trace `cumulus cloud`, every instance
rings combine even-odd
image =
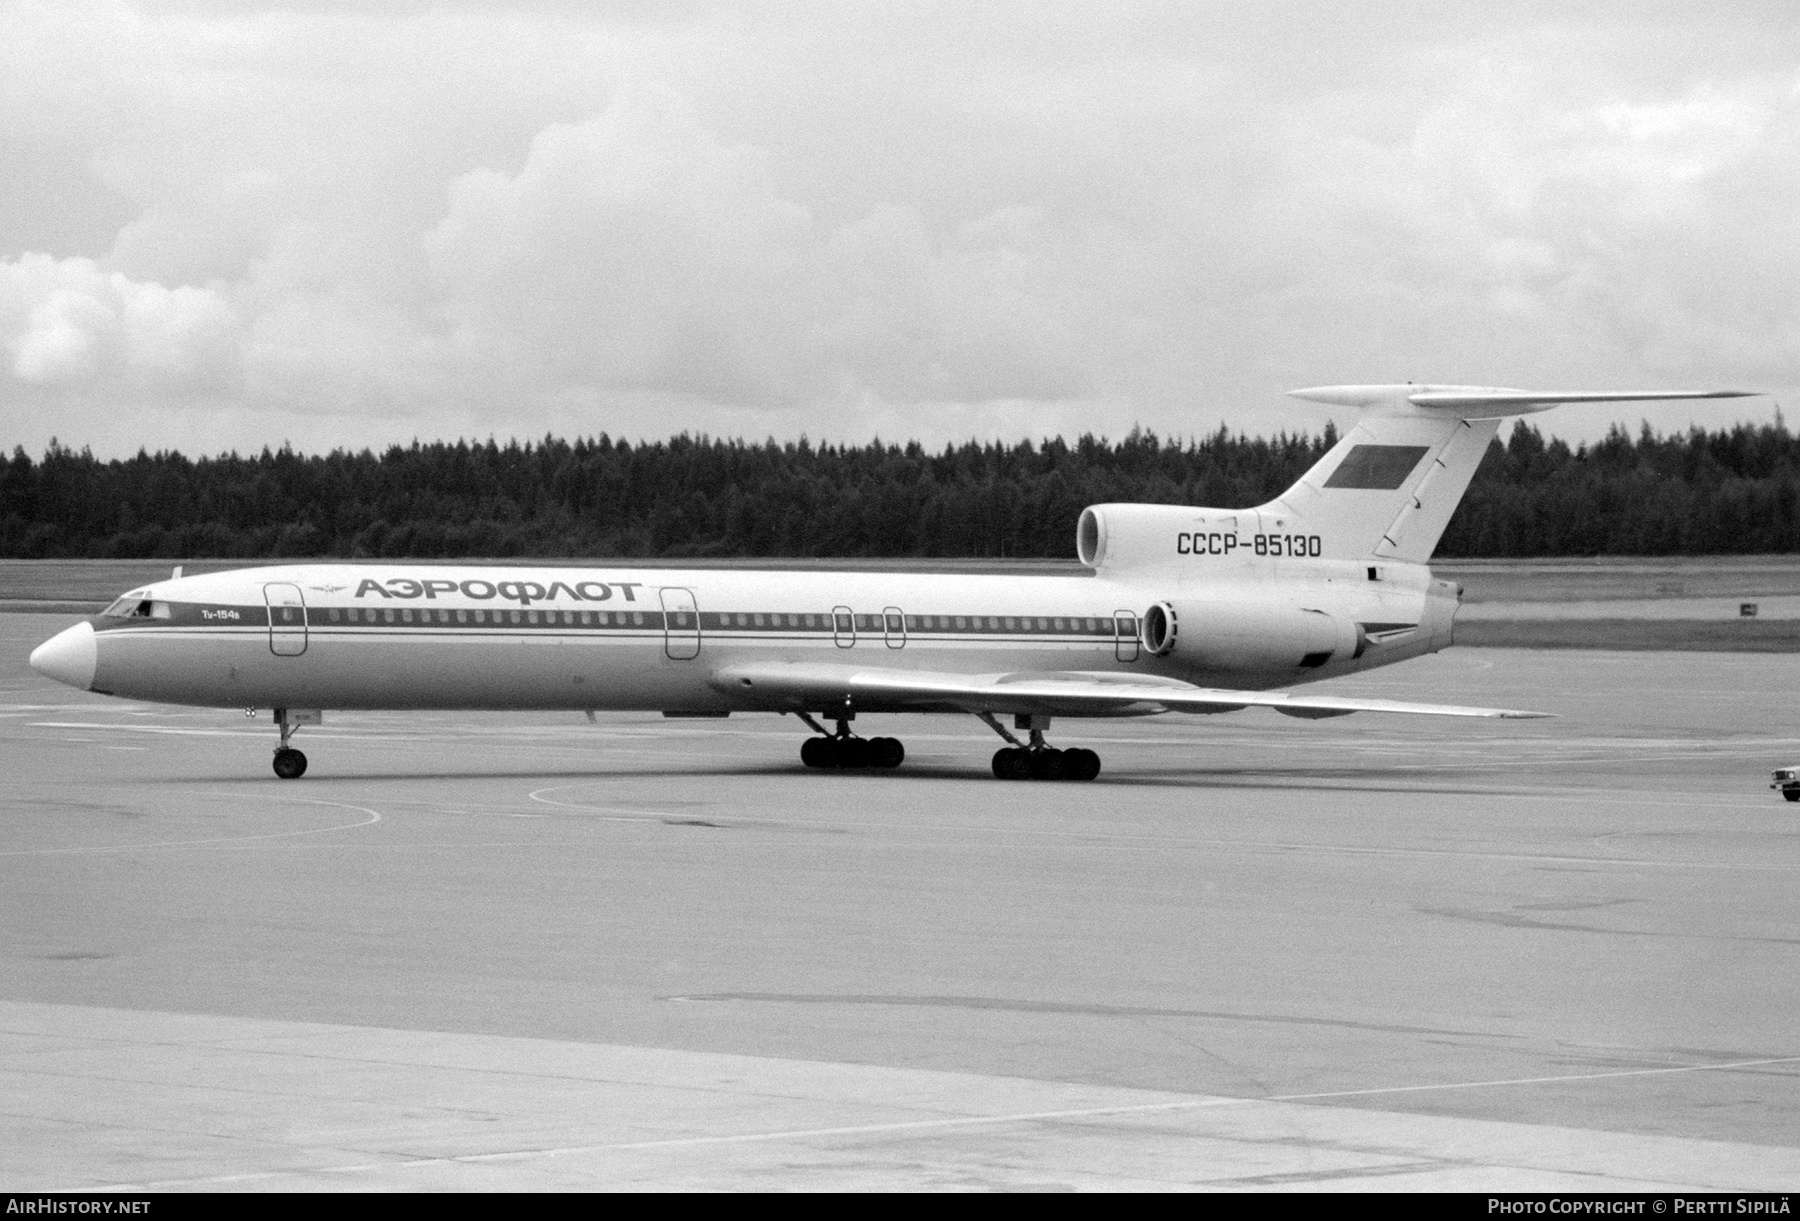
[[[601,115],[580,124],[555,124],[536,134],[523,167],[514,175],[483,168],[461,176],[449,185],[447,215],[424,239],[458,348],[496,366],[534,368],[534,380],[589,380],[603,387],[758,399],[794,388],[793,337],[805,318],[811,254],[810,218],[805,209],[779,197],[758,149],[721,145],[680,98],[658,91],[630,90]]]
[[[109,380],[131,387],[216,388],[231,381],[236,371],[238,320],[229,301],[214,289],[139,282],[117,272],[105,272],[91,259],[29,254],[0,265],[0,342],[11,357],[10,374],[21,381],[43,387]]]
[[[535,377],[630,391],[652,390],[754,404],[875,396],[943,400],[1064,397],[1080,382],[1067,367],[1065,335],[1031,292],[1026,251],[1005,241],[1005,217],[983,218],[946,242],[934,241],[916,211],[890,203],[829,232],[777,189],[763,149],[722,143],[683,99],[661,91],[627,90],[605,112],[584,123],[554,125],[539,133],[517,174],[478,169],[451,182],[447,216],[424,239],[459,351],[493,368],[532,368]]]

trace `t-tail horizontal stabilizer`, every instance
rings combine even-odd
[[[1531,391],[1503,388],[1418,384],[1398,385],[1351,385],[1308,388],[1289,392],[1289,397],[1345,407],[1370,408],[1388,405],[1450,410],[1465,418],[1497,418],[1546,410],[1560,404],[1710,399],[1752,397],[1760,392],[1735,390],[1669,391]]]
[[[1448,385],[1406,384],[1317,387],[1289,392],[1293,397],[1364,411],[1354,428],[1286,493],[1258,510],[1280,532],[1320,536],[1326,558],[1359,560],[1371,557],[1419,563],[1427,562],[1504,417],[1546,410],[1563,403],[1734,398],[1756,393],[1744,391],[1539,391]]]

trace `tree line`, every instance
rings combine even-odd
[[[8,558],[595,557],[1067,557],[1079,512],[1087,504],[1120,501],[1247,507],[1277,496],[1337,441],[1329,424],[1322,434],[1253,438],[1221,431],[1204,438],[1169,442],[1140,429],[1120,440],[964,443],[932,452],[917,443],[840,446],[680,437],[646,444],[599,438],[506,443],[441,442],[304,456],[287,449],[193,459],[170,451],[105,462],[53,442],[40,461],[18,448],[0,467],[0,555]],[[1800,550],[1800,445],[1780,422],[1664,436],[1613,429],[1601,442],[1571,447],[1524,423],[1489,449],[1437,552],[1442,556],[1773,553]]]

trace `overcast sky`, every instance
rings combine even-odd
[[[434,438],[676,433],[861,441],[1124,433],[1137,423],[1167,435],[1319,429],[1329,414],[1282,391],[1325,383],[1417,380],[1542,388],[1800,387],[1800,4],[1363,3],[669,4],[90,4],[65,1],[0,8],[0,442],[39,452],[52,435],[110,457],[145,447],[207,452],[291,443],[307,451]],[[1773,400],[1710,406],[1564,408],[1536,422],[1572,440],[1598,436],[1614,418],[1669,427],[1772,417]]]

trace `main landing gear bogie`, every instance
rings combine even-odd
[[[1001,724],[992,713],[982,712],[976,715],[1009,744],[996,752],[991,762],[994,777],[1004,780],[1056,780],[1091,781],[1100,774],[1101,762],[1098,753],[1086,748],[1057,749],[1049,746],[1044,737],[1052,718],[1044,714],[1019,714],[1014,717],[1014,728],[1029,732],[1029,742],[1022,742]]]
[[[796,715],[819,735],[802,743],[801,756],[803,764],[809,768],[855,770],[897,768],[905,757],[904,747],[899,740],[887,737],[861,738],[850,733],[849,723],[854,717],[853,711],[847,709],[832,718],[836,723],[836,733],[829,732],[810,714],[803,712]]]
[[[1059,780],[1086,781],[1095,779],[1100,772],[1101,762],[1097,752],[1084,748],[1058,749],[1045,746],[1035,748],[1010,746],[999,749],[992,758],[992,771],[997,778],[1005,780]]]
[[[876,768],[890,769],[898,767],[904,759],[904,746],[899,740],[887,737],[865,739],[847,735],[838,736],[826,735],[807,739],[802,745],[801,758],[805,766],[818,769],[858,770]]]

